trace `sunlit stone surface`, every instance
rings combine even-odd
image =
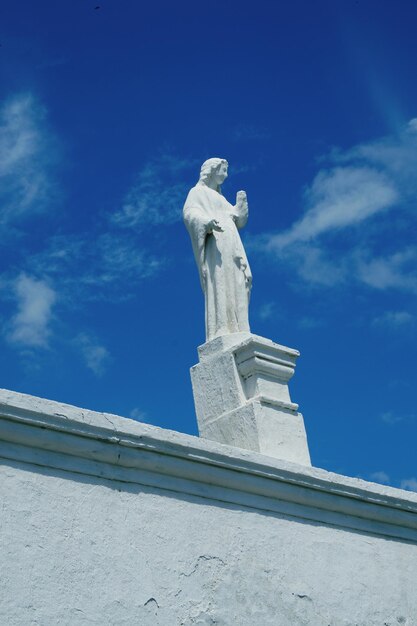
[[[266,455],[310,465],[310,459],[302,415],[297,412],[298,406],[291,402],[287,384],[293,373],[298,352],[251,334],[249,326],[248,309],[252,278],[247,257],[237,230],[245,226],[248,216],[248,205],[245,191],[238,192],[235,206],[231,205],[222,195],[221,186],[227,177],[228,165],[224,159],[213,158],[203,162],[198,183],[190,190],[184,206],[184,221],[189,232],[205,298],[206,344],[199,348],[200,363],[190,370],[200,436],[237,447],[258,451]]]
[[[205,299],[206,337],[208,341],[216,337],[237,332],[249,332],[248,309],[252,277],[245,251],[238,232],[246,224],[248,216],[248,205],[245,191],[238,192],[235,206],[231,205],[221,193],[221,186],[227,176],[227,161],[213,157],[202,165],[198,184],[190,190],[184,206],[184,220],[190,235]]]
[[[288,382],[294,373],[295,363],[299,353],[295,350],[277,344],[267,339],[248,333],[240,333],[217,338],[199,348],[200,363],[190,369],[199,431],[200,436],[241,448],[257,451],[270,456],[307,465],[311,465],[303,419],[298,410],[298,405],[292,402],[289,393]]]
[[[417,613],[417,495],[342,476],[139,423],[109,414],[99,413],[12,392],[0,391],[0,459],[1,543],[0,624],[10,626],[71,624],[163,626],[185,625],[260,626],[415,626]]]

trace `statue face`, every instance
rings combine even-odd
[[[222,185],[225,179],[227,178],[228,174],[228,164],[226,163],[221,163],[218,168],[216,172],[212,175],[217,185]]]

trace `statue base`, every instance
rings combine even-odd
[[[295,363],[299,352],[250,333],[237,333],[219,337],[198,347],[199,363],[191,368],[191,376],[199,433],[201,437],[245,449],[256,451],[269,456],[310,466],[311,464],[303,418],[298,411],[298,405],[291,402],[287,383],[294,374]]]

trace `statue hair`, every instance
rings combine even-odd
[[[206,181],[210,179],[213,174],[218,168],[221,164],[226,163],[227,165],[227,160],[219,158],[210,158],[203,163],[201,167],[199,180],[199,184],[207,185]],[[221,189],[219,185],[216,190],[221,194]]]

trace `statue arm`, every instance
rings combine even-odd
[[[205,291],[206,275],[206,268],[205,249],[207,236],[212,234],[213,230],[222,230],[217,221],[209,218],[206,211],[203,208],[187,202],[183,211],[184,221],[191,238],[195,258],[199,272],[202,289]]]
[[[185,203],[183,211],[184,222],[191,237],[194,253],[200,275],[201,283],[204,291],[206,267],[205,250],[207,237],[211,235],[215,231],[222,232],[223,229],[217,220],[210,216],[210,206],[205,197],[204,190],[199,189],[198,186],[190,190]]]
[[[235,222],[238,229],[242,228],[246,225],[248,218],[248,204],[247,199],[246,192],[242,191],[238,191],[236,198],[236,204],[233,208],[233,218]]]
[[[215,231],[222,232],[223,229],[217,220],[210,217],[210,207],[206,207],[207,203],[203,191],[197,187],[194,187],[189,193],[183,210],[184,220],[190,231],[193,230],[199,233],[199,237],[211,234]]]
[[[210,234],[214,231],[223,232],[223,228],[219,224],[218,220],[214,219],[208,219],[205,213],[200,209],[196,207],[189,206],[184,209],[184,219],[185,223],[195,229],[199,234],[204,236]]]

